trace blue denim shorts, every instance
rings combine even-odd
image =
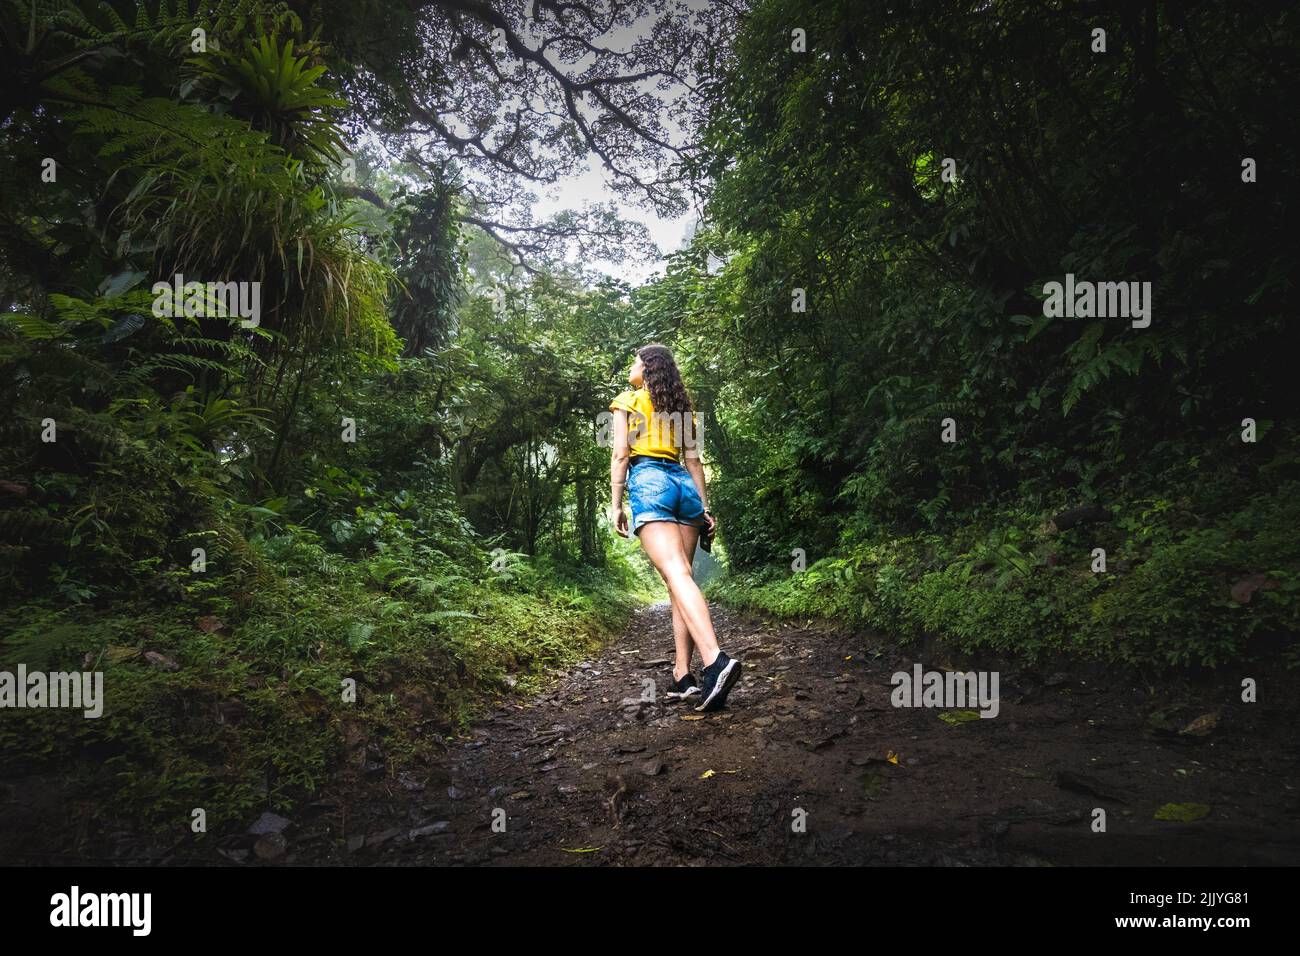
[[[631,466],[627,482],[627,489],[632,515],[632,533],[636,535],[645,523],[653,521],[668,521],[705,526],[704,507],[691,475],[683,465],[669,460],[638,456]]]

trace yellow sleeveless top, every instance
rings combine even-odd
[[[648,390],[643,387],[625,391],[614,398],[610,406],[610,411],[621,410],[628,412],[628,441],[630,454],[679,461],[685,443],[685,457],[699,458],[700,434],[697,415],[691,412],[689,424],[685,422],[683,413],[660,415],[654,411]]]

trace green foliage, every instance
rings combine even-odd
[[[1117,509],[1116,527],[1099,532],[1109,551],[1106,573],[1093,572],[1092,540],[1076,531],[1060,536],[1043,529],[1042,515],[994,514],[954,538],[920,534],[876,544],[859,544],[810,565],[805,572],[736,574],[714,584],[710,593],[723,600],[784,615],[825,617],[858,623],[906,641],[929,633],[966,652],[993,650],[1034,659],[1058,653],[1148,667],[1217,666],[1242,658],[1254,639],[1294,635],[1300,627],[1295,593],[1300,585],[1300,551],[1293,531],[1300,519],[1299,484],[1293,479],[1274,492],[1228,504],[1213,525],[1195,526],[1195,515],[1213,509],[1213,492],[1191,488],[1181,507],[1138,499]],[[1259,587],[1245,603],[1233,597],[1233,586],[1256,575]],[[1292,642],[1286,653],[1290,665],[1300,665],[1300,646]]]
[[[479,221],[492,204],[469,200],[457,162],[413,154],[396,163],[357,149],[357,183],[337,181],[345,140],[365,119],[405,128],[426,95],[452,90],[452,65],[406,75],[424,47],[423,12],[394,8],[377,64],[373,18],[355,4],[2,1],[0,269],[0,575],[0,659],[56,667],[103,666],[115,688],[104,720],[29,714],[0,724],[0,759],[19,772],[64,770],[114,812],[172,826],[193,805],[208,806],[214,831],[315,793],[356,735],[381,737],[394,761],[419,761],[494,696],[534,689],[625,621],[630,598],[658,586],[633,544],[616,540],[601,517],[609,454],[592,439],[636,345],[670,339],[703,418],[711,499],[732,573],[713,584],[716,596],[783,614],[817,615],[879,629],[903,643],[934,635],[961,649],[1041,658],[1062,652],[1143,666],[1222,666],[1265,639],[1292,639],[1298,625],[1300,460],[1288,345],[1297,254],[1289,233],[1297,180],[1273,173],[1246,187],[1236,174],[1245,142],[1268,171],[1286,166],[1274,144],[1291,140],[1296,16],[1273,8],[1148,7],[1119,15],[1106,70],[1085,54],[1078,11],[993,1],[939,18],[923,4],[762,0],[699,91],[703,141],[684,168],[710,180],[706,220],[658,280],[638,289],[564,268],[520,273]],[[1086,280],[1152,282],[1153,323],[1043,316],[1043,284],[1071,272]],[[253,327],[215,306],[160,315],[152,288],[175,278],[258,283],[261,315]],[[520,232],[547,252],[584,220],[608,243],[637,232],[601,207]],[[1050,519],[1080,504],[1106,505],[1109,518],[1057,531]],[[789,55],[789,24],[809,30],[811,55]],[[475,112],[508,87],[500,75],[472,98]],[[358,704],[341,703],[340,674],[358,680]],[[1242,418],[1257,420],[1258,442],[1238,440]],[[564,156],[570,136],[558,128],[546,144]],[[786,570],[798,549],[812,562],[802,574]],[[1104,575],[1090,570],[1095,547],[1109,554]],[[194,56],[193,29],[207,31],[208,51]],[[32,186],[53,156],[58,179]]]
[[[277,38],[263,35],[256,41],[246,40],[241,54],[220,49],[191,61],[202,80],[215,88],[214,95],[231,101],[233,112],[248,119],[254,128],[269,133],[272,142],[303,159],[333,160],[345,147],[334,124],[333,113],[348,105],[346,101],[331,95],[317,85],[327,69],[322,65],[308,67],[309,56],[294,56],[294,40],[288,39],[281,45]]]
[[[287,5],[244,1],[202,5],[137,3],[133,18],[118,4],[4,2],[5,87],[1,188],[12,205],[0,227],[0,400],[8,411],[0,430],[0,662],[105,671],[112,695],[102,720],[27,712],[0,724],[0,762],[15,773],[59,773],[79,796],[94,796],[106,817],[171,827],[196,804],[208,808],[211,832],[243,825],[260,807],[291,808],[340,770],[351,734],[380,737],[394,761],[419,762],[495,695],[536,688],[624,623],[641,574],[598,521],[597,490],[607,477],[608,456],[592,442],[592,422],[606,404],[627,343],[590,348],[629,313],[625,286],[562,274],[519,281],[483,235],[465,233],[458,169],[361,168],[364,188],[336,182],[346,104],[325,68],[333,52],[303,39],[303,20]],[[189,281],[258,283],[259,321],[227,313],[205,289],[165,308],[175,275]],[[45,157],[58,157],[56,186],[32,189]],[[340,674],[358,680],[358,704],[341,701]],[[494,311],[490,285],[510,292],[507,315]],[[207,30],[208,51],[193,56],[191,30]],[[342,440],[342,419],[354,421],[357,441]]]
[[[865,600],[864,621],[904,636],[930,631],[963,644],[1033,654],[1054,647],[1154,663],[1224,663],[1253,635],[1292,626],[1288,581],[1295,551],[1262,531],[1231,547],[1252,509],[1282,507],[1278,479],[1293,476],[1298,394],[1290,384],[1291,277],[1300,267],[1286,212],[1296,204],[1296,181],[1241,182],[1242,141],[1260,154],[1293,137],[1285,99],[1297,78],[1292,68],[1266,76],[1252,64],[1294,47],[1300,19],[1279,9],[1135,8],[1111,25],[1107,71],[1086,50],[1087,25],[1074,10],[995,2],[940,17],[924,5],[763,0],[744,22],[721,82],[709,91],[705,137],[712,188],[705,226],[653,287],[637,293],[657,323],[678,317],[677,348],[700,356],[689,377],[710,406],[706,450],[716,463],[711,491],[738,597],[792,613],[852,613]],[[1046,317],[1044,285],[1070,273],[1080,281],[1151,282],[1151,325],[1135,329],[1127,318]],[[1072,531],[1057,542],[1039,530],[1056,513],[1089,503],[1111,507],[1117,522],[1093,529],[1112,556],[1108,576],[1076,578],[1059,564],[1086,542]],[[1270,569],[1274,583],[1244,607],[1229,599],[1225,579]],[[1131,525],[1131,508],[1147,497],[1176,503]],[[789,24],[808,30],[808,55],[789,53]],[[802,576],[784,570],[797,547],[815,564]],[[856,573],[852,588],[825,578],[837,561]],[[1255,444],[1238,440],[1243,417],[1262,424]],[[805,291],[807,311],[791,312],[794,289]],[[955,444],[940,439],[947,418],[956,424]],[[726,260],[716,275],[705,268],[709,254]]]
[[[115,812],[137,814],[162,826],[201,803],[215,832],[228,825],[244,825],[260,806],[286,810],[314,793],[341,760],[343,728],[350,725],[385,727],[384,749],[416,756],[436,745],[436,733],[453,734],[493,695],[538,688],[555,669],[570,665],[628,619],[628,579],[544,560],[526,574],[503,583],[491,569],[491,555],[471,540],[462,545],[478,558],[470,568],[453,561],[408,526],[404,535],[386,514],[379,537],[387,548],[361,561],[340,560],[317,533],[289,523],[250,538],[260,564],[276,569],[248,593],[185,572],[173,601],[144,609],[137,600],[103,609],[35,601],[0,614],[0,667],[23,661],[30,667],[81,669],[84,657],[103,670],[112,692],[104,717],[95,720],[24,711],[0,725],[0,758],[15,772],[37,772],[50,765],[78,767],[82,786]],[[339,675],[356,675],[360,686],[357,706],[341,701]],[[147,650],[165,653],[180,665],[175,673],[153,668],[141,655]],[[87,751],[105,756],[98,769],[77,764]],[[207,616],[219,617],[222,627],[212,634],[196,626]]]

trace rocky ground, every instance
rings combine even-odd
[[[931,648],[900,650],[865,636],[763,620],[713,608],[721,646],[745,665],[725,711],[704,715],[660,696],[671,676],[671,630],[666,603],[643,611],[626,634],[533,701],[502,705],[463,739],[450,742],[445,765],[322,801],[314,820],[285,830],[285,863],[555,865],[1192,864],[1267,865],[1300,863],[1300,785],[1296,774],[1297,675],[1259,673],[1261,703],[1241,704],[1237,673],[1148,685],[1111,669],[1000,667],[997,660],[952,661]],[[1000,669],[999,713],[996,718],[949,722],[935,709],[892,707],[892,673],[911,670],[919,658],[925,669]],[[1195,820],[1156,819],[1165,804],[1199,804],[1209,812]],[[1093,811],[1106,810],[1106,833],[1092,832]]]

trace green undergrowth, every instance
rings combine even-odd
[[[290,813],[314,796],[360,747],[378,746],[365,758],[389,776],[425,761],[493,699],[538,690],[555,671],[579,660],[622,629],[635,605],[638,571],[616,557],[601,571],[510,554],[478,552],[474,565],[376,555],[341,561],[300,528],[293,537],[256,541],[259,572],[250,580],[178,584],[178,600],[67,603],[63,600],[32,600],[0,614],[0,669],[103,670],[105,686],[104,716],[89,720],[79,711],[44,709],[6,710],[0,714],[0,760],[9,778],[49,774],[64,782],[70,797],[92,800],[101,813],[166,830],[188,825],[194,808],[205,809],[209,834],[245,826],[264,809]],[[355,703],[344,700],[347,681],[355,681]]]
[[[707,589],[711,597],[727,604],[787,616],[826,618],[873,629],[907,645],[927,634],[963,652],[990,651],[1035,660],[1054,655],[1150,667],[1219,666],[1240,658],[1255,637],[1281,640],[1287,666],[1300,665],[1300,604],[1300,481],[1282,478],[1272,493],[1235,495],[1232,488],[1185,485],[1180,493],[1111,502],[1108,520],[1058,532],[1047,514],[1005,510],[989,511],[943,535],[922,533],[854,544],[810,564],[802,573],[785,568],[725,575]],[[1106,550],[1106,572],[1093,571],[1097,547]]]

